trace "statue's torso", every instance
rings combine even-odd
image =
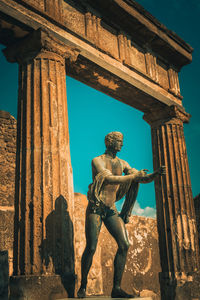
[[[123,172],[123,164],[121,160],[118,157],[112,158],[111,157],[106,155],[107,154],[104,154],[96,158],[101,165],[102,169],[106,169],[110,171],[113,175],[121,176]],[[101,196],[103,200],[103,201],[107,206],[112,207],[116,200],[116,194],[119,187],[119,184],[110,184],[104,183],[101,190]],[[93,180],[98,173],[98,171],[93,164],[92,170]]]

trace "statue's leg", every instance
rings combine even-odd
[[[129,243],[125,225],[122,219],[116,214],[105,219],[105,225],[110,233],[115,239],[118,245],[118,250],[115,257],[114,264],[114,282],[113,287],[115,288],[119,288],[121,284],[121,281],[126,261],[127,254],[129,247]]]
[[[93,213],[91,213],[89,209],[87,209],[86,216],[85,228],[86,242],[86,247],[82,256],[81,265],[81,286],[77,294],[79,298],[83,298],[85,297],[87,281],[87,277],[92,263],[94,253],[95,253],[99,235],[102,223],[101,216],[97,214]]]
[[[114,238],[116,241],[118,245],[118,249],[114,260],[114,275],[113,288],[111,296],[114,298],[135,298],[133,297],[137,295],[130,295],[123,291],[120,286],[121,286],[121,282],[123,273],[125,266],[127,254],[129,247],[129,243],[127,233],[124,222],[118,214],[114,215],[106,218],[104,221],[106,227],[110,233]]]

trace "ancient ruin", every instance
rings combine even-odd
[[[14,194],[15,172],[16,138],[16,130],[17,124],[15,119],[8,112],[0,111],[0,155],[1,159],[0,166],[0,191],[1,189],[0,198],[0,270],[0,299],[7,300],[8,288],[8,273],[12,277],[13,269],[13,244],[14,222]],[[160,292],[158,273],[161,271],[160,265],[158,243],[158,236],[155,219],[132,216],[127,227],[129,236],[130,246],[127,260],[128,266],[125,270],[123,278],[122,287],[130,293],[134,290],[140,292],[141,296],[148,295],[155,295],[159,296]],[[111,239],[105,227],[103,226],[95,256],[93,262],[92,268],[89,274],[89,283],[87,293],[89,295],[109,296],[111,292],[113,269],[113,260],[116,249],[115,241]],[[74,202],[74,231],[76,234],[74,240],[74,254],[76,269],[77,282],[76,287],[80,286],[80,261],[85,245],[85,213],[88,202],[86,196],[75,193]],[[7,265],[9,262],[9,271]],[[9,201],[5,200],[9,198]]]
[[[192,61],[192,48],[174,33],[170,31],[133,0],[84,0],[80,1],[66,0],[44,0],[40,1],[26,0],[0,0],[0,41],[5,47],[4,54],[9,62],[17,62],[19,66],[19,79],[16,180],[15,197],[14,270],[10,283],[11,300],[27,297],[34,300],[39,298],[46,299],[74,295],[75,273],[73,240],[76,233],[73,229],[74,213],[73,185],[69,146],[65,73],[143,112],[144,118],[151,126],[154,164],[154,169],[166,164],[167,172],[166,178],[155,182],[161,267],[160,280],[162,300],[175,299],[191,299],[199,297],[199,254],[198,239],[184,134],[183,125],[190,117],[183,108],[179,85],[178,74],[183,66]],[[55,227],[60,229],[60,237],[55,236]],[[52,221],[56,226],[52,227]]]

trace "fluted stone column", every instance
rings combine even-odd
[[[75,61],[78,54],[75,50],[69,48],[51,36],[46,31],[38,30],[31,34],[24,40],[4,51],[8,61],[19,63],[18,129],[17,138],[16,190],[15,195],[14,275],[11,279],[11,299],[54,299],[57,295],[73,297],[74,285],[74,256],[73,233],[73,185],[69,143],[68,121],[66,91],[65,57]]]
[[[160,279],[162,300],[187,299],[193,299],[192,296],[196,296],[195,291],[198,284],[196,276],[199,269],[199,257],[198,238],[192,192],[186,147],[183,129],[183,123],[189,121],[190,115],[176,106],[172,106],[158,111],[154,111],[144,115],[144,119],[151,125],[153,152],[153,158],[154,170],[162,165],[166,165],[166,176],[157,177],[155,181],[155,185],[157,209],[157,217],[159,237],[160,257],[162,271],[160,275]]]

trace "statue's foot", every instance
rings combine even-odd
[[[86,289],[81,287],[80,288],[77,293],[78,298],[86,298]]]
[[[113,288],[111,295],[112,298],[134,298],[138,296],[139,295],[134,294],[136,295],[132,295],[127,293],[120,288]]]

